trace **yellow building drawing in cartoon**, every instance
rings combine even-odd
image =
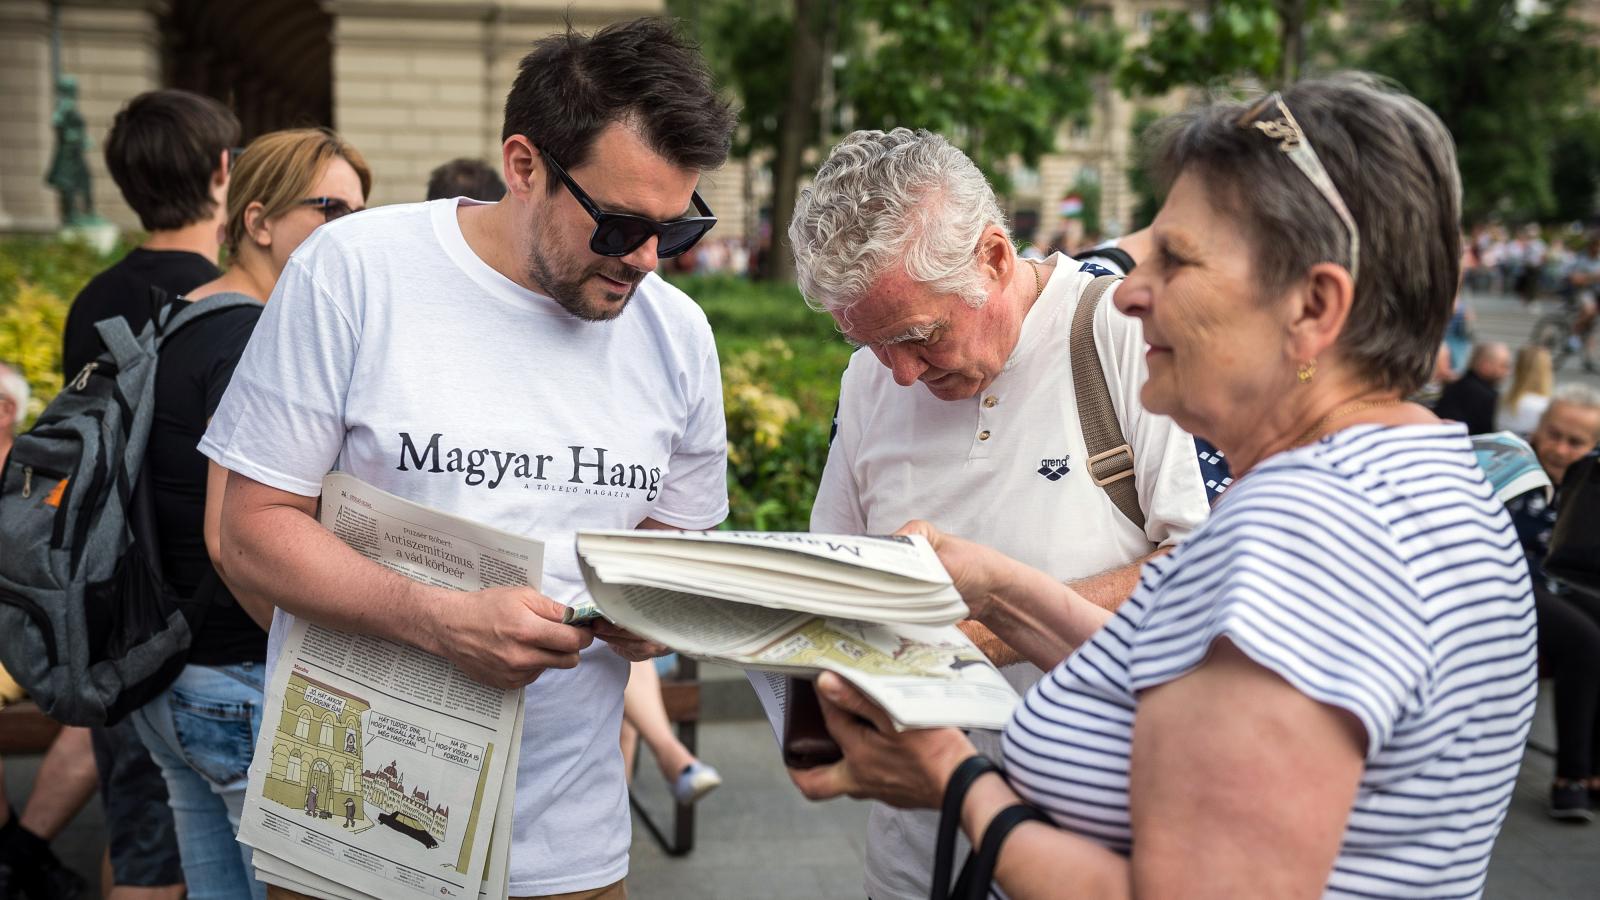
[[[271,768],[263,790],[265,798],[305,815],[323,819],[338,818],[345,827],[362,830],[371,826],[364,809],[362,717],[370,705],[358,697],[294,673],[288,680],[283,709],[284,713],[273,736]]]

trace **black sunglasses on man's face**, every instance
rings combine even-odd
[[[542,158],[596,223],[590,242],[591,251],[601,256],[620,257],[629,254],[653,237],[658,237],[657,258],[672,258],[689,251],[718,221],[696,190],[692,195],[692,202],[701,215],[660,222],[636,215],[604,212],[550,154],[541,150]]]

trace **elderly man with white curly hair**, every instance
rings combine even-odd
[[[14,434],[19,431],[27,413],[30,396],[29,385],[19,372],[4,362],[0,362],[0,464],[6,459],[14,440]]]
[[[919,516],[1048,571],[1096,603],[1113,609],[1132,593],[1141,561],[1182,539],[1209,511],[1192,438],[1169,419],[1144,412],[1138,394],[1146,375],[1140,323],[1115,309],[1106,269],[1059,254],[1038,262],[1019,258],[993,191],[973,161],[937,134],[902,129],[856,132],[840,142],[798,201],[790,232],[802,291],[810,304],[832,315],[844,336],[859,347],[843,377],[836,431],[810,523],[818,533],[887,533]],[[913,900],[929,896],[937,815],[873,805],[867,839],[865,892],[874,900]],[[975,621],[962,627],[1022,692],[1042,675]],[[997,734],[973,734],[980,751],[999,759]]]

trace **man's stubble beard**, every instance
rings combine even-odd
[[[530,279],[549,297],[575,318],[588,322],[608,322],[620,316],[636,291],[639,283],[646,274],[619,262],[616,265],[620,271],[607,271],[610,267],[604,265],[586,268],[575,278],[560,274],[542,248],[547,243],[542,232],[536,232],[529,250],[527,266]],[[631,284],[621,303],[614,306],[602,305],[589,301],[586,296],[590,278],[599,272]]]

